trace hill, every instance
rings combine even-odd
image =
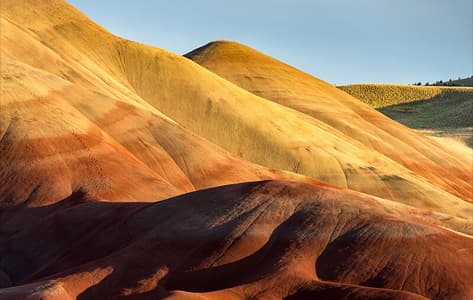
[[[471,147],[473,146],[473,137],[472,133],[473,123],[473,88],[467,87],[428,87],[400,85],[376,84],[359,84],[355,85],[341,86],[339,88],[356,97],[368,104],[376,108],[381,112],[393,119],[411,128],[417,129],[429,135],[459,139]]]
[[[453,85],[458,86],[473,87],[473,76],[465,78],[454,80],[452,81]]]
[[[257,297],[265,299],[300,299],[314,298],[343,299],[442,299],[468,298],[473,295],[472,260],[473,239],[445,229],[433,223],[432,215],[417,213],[405,206],[354,192],[294,183],[269,181],[226,186],[192,193],[156,203],[118,203],[96,202],[79,203],[71,208],[56,212],[39,223],[8,239],[9,248],[0,249],[3,273],[9,274],[0,285],[14,282],[16,286],[0,290],[0,299],[136,299],[248,299]]]
[[[3,0],[1,4],[0,54],[1,58],[0,143],[0,299],[223,299],[282,298],[439,299],[471,296],[473,213],[471,156],[454,154],[446,147],[395,122],[337,88],[245,46],[226,42],[212,43],[188,55],[195,61],[165,50],[122,39],[101,28],[64,1]]]
[[[121,39],[112,35],[93,23],[71,7],[59,1],[32,3],[29,9],[13,1],[2,4],[3,23],[2,42],[3,56],[27,64],[71,82],[76,93],[66,97],[68,101],[85,116],[94,122],[102,122],[99,127],[120,142],[127,141],[127,151],[144,162],[147,167],[154,166],[154,171],[164,178],[167,172],[163,167],[156,164],[158,147],[154,145],[156,133],[149,132],[148,121],[139,120],[110,124],[110,116],[117,116],[117,101],[139,107],[156,115],[163,115],[196,134],[241,158],[266,167],[291,171],[336,185],[414,205],[462,215],[463,211],[452,204],[458,202],[470,205],[472,194],[469,181],[470,173],[468,160],[450,155],[438,145],[409,131],[366,106],[359,115],[357,99],[349,98],[353,103],[352,108],[334,104],[332,93],[341,94],[337,88],[327,85],[324,91],[327,105],[319,106],[321,110],[317,118],[257,96],[240,88],[185,58],[163,50]],[[388,127],[399,136],[406,136],[407,143],[414,143],[416,147],[403,145],[380,128]],[[372,145],[391,143],[387,148],[398,150],[387,157],[383,156]],[[198,160],[195,164],[206,164],[199,155],[183,156],[179,147],[176,160],[193,156]],[[37,181],[31,181],[30,191],[48,180],[40,176]],[[30,19],[35,30],[22,30],[20,26]],[[71,190],[48,198],[64,199]],[[230,171],[231,176],[244,178],[242,171]],[[178,169],[185,170],[190,163],[181,161]],[[72,185],[55,180],[60,189]],[[139,127],[145,138],[131,133]],[[366,120],[381,118],[375,127]],[[73,190],[90,189],[82,184],[77,184]],[[37,53],[42,59],[32,59],[30,53]],[[387,142],[377,143],[369,141],[370,137]],[[230,177],[216,184],[228,183],[234,178]],[[114,198],[109,195],[99,193],[100,198]],[[212,176],[205,176],[203,180],[216,181]],[[214,165],[206,165],[206,169],[215,171]],[[21,45],[24,51],[11,51]],[[9,189],[19,190],[14,184],[10,184]],[[340,132],[341,127],[349,129],[347,133]],[[141,199],[142,195],[126,199]],[[27,201],[29,193],[20,201]],[[9,130],[20,130],[18,125]],[[33,198],[42,193],[32,193]],[[444,199],[441,203],[432,199]],[[307,80],[308,75],[299,75]],[[202,175],[207,173],[198,168]],[[403,153],[412,153],[408,157]]]
[[[450,80],[444,81],[442,80],[431,83],[425,83],[425,86],[458,86],[473,87],[473,76],[469,76],[471,77],[459,78],[456,80],[448,79]],[[415,85],[421,85],[421,83],[420,82]]]
[[[95,37],[102,35],[104,40],[115,38],[92,23],[71,7],[59,1],[35,3],[28,9],[13,1],[2,3],[1,36],[2,73],[1,84],[0,120],[2,167],[0,192],[2,196],[0,206],[13,207],[26,204],[32,206],[51,204],[66,198],[75,192],[82,191],[93,197],[118,201],[161,199],[197,189],[237,182],[275,178],[303,178],[298,175],[276,170],[272,170],[246,162],[184,128],[141,98],[130,88],[113,77],[122,73],[108,73],[109,64],[104,68],[96,64],[90,51]],[[48,23],[55,20],[46,18],[49,13],[56,14],[58,19],[77,20],[78,28],[89,29],[82,37],[92,41],[79,45],[71,45],[76,29],[69,32],[71,39],[61,36],[60,26]],[[35,12],[44,17],[31,17],[39,24],[31,24],[39,28],[46,28],[42,38],[30,30],[23,30],[19,24]],[[207,156],[206,160],[200,159],[203,155]]]
[[[340,86],[337,87],[362,101],[375,108],[380,108],[400,104],[424,100],[449,99],[453,98],[457,101],[465,102],[467,100],[472,98],[473,94],[473,88],[451,87],[423,86],[402,85],[384,84],[352,84],[354,85]]]
[[[458,157],[442,146],[404,127],[372,109],[355,98],[327,83],[246,46],[234,42],[218,41],[210,43],[187,54],[186,56],[217,74],[256,95],[303,113],[320,124],[319,126],[342,138],[344,143],[356,148],[355,153],[363,153],[363,159],[386,157],[386,164],[395,163],[437,184],[445,184],[445,177],[432,171],[451,167],[444,165],[450,158]],[[370,162],[370,166],[355,167],[356,163],[349,161],[355,154],[351,151],[347,149],[335,154],[346,176],[349,188],[392,199],[400,199],[393,195],[389,196],[360,188],[360,182],[355,177],[363,176],[364,170],[375,176],[384,178],[383,182],[389,186],[400,178],[384,177],[378,163]],[[324,137],[326,143],[316,146],[330,154],[342,147]],[[470,174],[471,158],[468,154],[461,158],[465,169],[450,172],[458,174]],[[406,192],[409,188],[390,189]],[[376,180],[368,179],[372,187]],[[472,186],[468,183],[468,190]]]

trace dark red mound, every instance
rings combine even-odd
[[[0,299],[20,299],[29,295],[30,299],[106,299],[112,298],[145,299],[168,297],[174,299],[248,299],[252,298],[291,299],[337,298],[356,299],[420,299],[424,296],[435,299],[466,299],[473,296],[472,257],[473,241],[470,237],[452,232],[412,216],[401,205],[390,206],[388,202],[350,191],[288,182],[270,181],[232,185],[195,192],[155,203],[120,203],[68,200],[49,208],[49,214],[33,226],[24,225],[22,230],[3,238],[0,245],[0,285],[9,287],[0,291]],[[3,218],[0,225],[9,221]]]

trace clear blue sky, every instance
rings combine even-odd
[[[183,54],[210,41],[220,39],[233,40],[246,44],[327,81],[337,84],[364,82],[414,83],[469,76],[473,74],[473,9],[472,0],[247,0],[133,0],[71,0],[70,3],[111,32],[119,36]]]

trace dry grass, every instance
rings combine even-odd
[[[378,108],[416,101],[424,100],[437,99],[436,97],[445,98],[465,99],[473,97],[473,88],[463,87],[418,86],[382,84],[352,84],[354,85],[341,86],[337,87],[373,107]]]
[[[437,86],[433,87],[398,85],[378,84],[358,84],[338,87],[364,102],[376,108],[381,112],[391,118],[411,128],[420,130],[427,135],[453,138],[462,142],[471,147],[473,146],[473,88],[467,87],[441,87]]]

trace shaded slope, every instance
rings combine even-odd
[[[6,276],[2,286],[16,286],[0,290],[0,299],[14,299],[23,295],[36,295],[37,299],[91,299],[106,298],[141,299],[175,297],[186,299],[219,299],[226,297],[245,299],[257,297],[280,299],[289,296],[299,299],[306,297],[356,297],[366,299],[422,299],[421,295],[433,299],[472,297],[473,238],[433,225],[431,217],[419,211],[413,214],[409,207],[349,191],[287,182],[256,182],[222,187],[192,193],[157,203],[117,203],[95,202],[79,203],[71,208],[60,210],[32,228],[9,236],[7,246],[0,246],[0,268]]]
[[[419,175],[455,194],[471,201],[471,166],[469,158],[464,158],[453,155],[439,144],[403,127],[326,82],[313,77],[246,46],[234,42],[219,41],[210,43],[185,55],[219,75],[257,95],[295,109],[308,115],[345,134],[345,140],[353,139],[372,149],[381,153]]]

